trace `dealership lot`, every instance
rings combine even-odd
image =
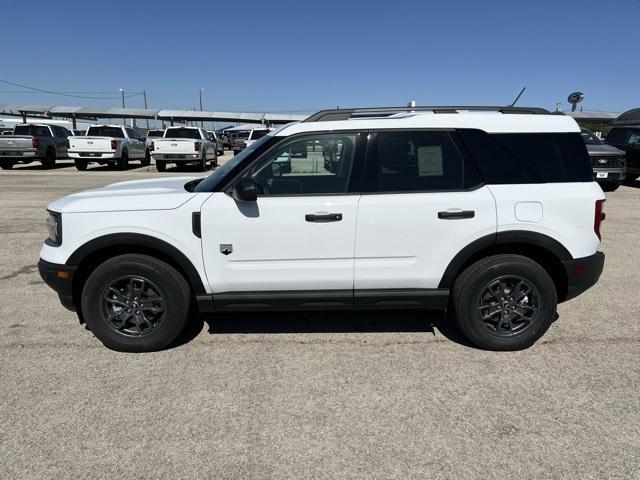
[[[3,214],[0,218],[0,288],[3,294],[0,304],[0,471],[10,478],[247,478],[337,478],[427,477],[436,478],[640,478],[639,396],[640,370],[640,305],[637,300],[640,284],[640,181],[608,194],[603,235],[607,264],[599,283],[582,296],[559,306],[559,319],[532,349],[515,353],[483,352],[469,346],[442,325],[440,314],[415,312],[303,313],[255,313],[193,318],[193,325],[174,348],[154,354],[121,354],[106,349],[65,310],[39,277],[36,265],[43,236],[46,203],[74,191],[128,179],[159,177],[153,166],[120,172],[97,166],[80,173],[67,161],[61,167],[47,172],[34,164],[0,173]]]

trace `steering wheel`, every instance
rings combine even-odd
[[[260,195],[266,195],[270,194],[270,190],[268,185],[267,182],[259,178],[259,176],[257,176],[253,179],[256,184],[259,196]]]

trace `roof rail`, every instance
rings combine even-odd
[[[409,113],[427,111],[431,111],[434,113],[457,113],[461,110],[480,111],[493,111],[505,114],[552,114],[547,110],[542,108],[532,107],[488,106],[406,106],[404,107],[380,107],[358,108],[334,109],[322,110],[306,118],[303,122],[333,121],[353,119],[360,119],[378,117],[387,117],[397,113]]]

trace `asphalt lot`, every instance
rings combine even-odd
[[[581,479],[640,478],[640,208],[640,182],[607,195],[603,248],[607,255],[606,269],[598,285],[581,297],[559,306],[559,319],[536,346],[518,353],[492,353],[471,348],[450,332],[431,327],[442,316],[415,312],[242,314],[198,318],[176,347],[154,354],[123,354],[107,350],[64,309],[37,273],[38,252],[45,235],[45,208],[48,202],[72,192],[125,179],[139,179],[160,176],[152,167],[116,172],[103,167],[80,173],[70,166],[45,172],[38,166],[22,166],[0,174],[0,292],[0,478],[262,478],[456,478]]]

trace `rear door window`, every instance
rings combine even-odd
[[[465,185],[464,177],[465,173],[464,160],[453,141],[449,133],[444,131],[390,131],[378,133],[377,192],[412,192],[463,189]]]

